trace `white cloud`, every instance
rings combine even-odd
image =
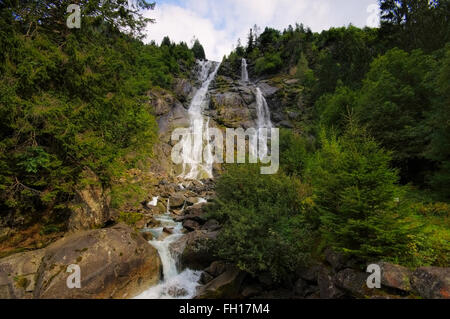
[[[302,23],[316,32],[335,26],[342,26],[351,23],[358,26],[365,26],[368,16],[367,7],[372,4],[376,4],[378,0],[218,0],[186,0],[182,4],[168,3],[157,4],[155,11],[150,11],[147,15],[156,19],[156,23],[148,26],[147,41],[153,40],[160,42],[164,36],[168,35],[175,42],[186,41],[189,45],[191,40],[195,35],[204,46],[208,58],[214,60],[221,60],[223,56],[231,51],[233,45],[237,43],[237,39],[241,38],[244,44],[250,28],[255,24],[263,28],[267,26],[282,29],[286,28],[289,24]]]

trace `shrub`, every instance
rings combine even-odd
[[[276,281],[284,278],[297,267],[305,262],[309,255],[309,246],[311,235],[302,213],[302,199],[305,195],[306,190],[298,181],[282,174],[276,175],[261,175],[258,166],[240,165],[227,167],[226,172],[218,181],[217,188],[218,199],[210,212],[210,217],[222,220],[224,227],[215,243],[213,249],[219,257],[235,264],[241,269],[253,274],[269,272]]]

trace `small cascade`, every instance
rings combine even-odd
[[[246,82],[250,81],[249,80],[248,72],[247,67],[247,63],[246,59],[243,58],[241,64],[241,81]]]
[[[151,287],[134,299],[191,299],[195,297],[196,289],[199,285],[198,282],[202,272],[187,269],[182,272],[178,270],[178,256],[171,251],[171,244],[177,241],[183,236],[183,227],[181,223],[177,223],[167,214],[155,218],[161,223],[160,227],[149,230],[156,239],[149,242],[158,251],[161,261],[163,269],[163,280],[158,285]],[[164,233],[164,228],[168,228],[173,232],[169,235]]]
[[[208,90],[211,83],[214,79],[218,71],[220,64],[216,62],[208,61],[199,61],[200,69],[198,77],[202,84],[201,88],[197,91],[189,107],[190,130],[190,134],[182,139],[183,147],[182,155],[183,163],[183,171],[180,177],[187,179],[199,179],[203,177],[212,178],[212,154],[210,157],[211,148],[209,145],[209,119],[206,121],[202,113],[208,105]],[[204,142],[206,141],[206,150],[210,149],[205,159],[203,157]]]

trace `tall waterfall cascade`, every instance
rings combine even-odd
[[[257,128],[259,132],[258,136],[259,152],[258,156],[261,160],[267,155],[268,151],[268,136],[262,133],[261,129],[265,129],[269,130],[274,127],[271,118],[270,110],[268,104],[260,88],[256,86],[256,105],[257,117],[256,122]],[[249,82],[248,76],[247,63],[246,59],[242,59],[241,68],[241,80],[244,82]],[[251,150],[252,153],[256,155],[256,150]]]
[[[202,84],[194,96],[189,107],[190,134],[186,136],[182,139],[183,149],[182,153],[183,171],[180,177],[187,179],[213,178],[212,170],[213,158],[211,152],[209,130],[209,119],[205,119],[202,113],[208,105],[209,99],[208,90],[218,71],[220,63],[209,61],[198,61],[200,69],[198,79]],[[204,148],[206,151],[204,155]]]

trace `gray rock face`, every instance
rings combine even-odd
[[[423,298],[432,299],[450,299],[450,268],[426,267],[422,267],[413,272],[412,279],[412,284],[414,288]]]
[[[152,285],[156,284],[160,279],[161,265],[157,251],[144,240],[141,236],[125,225],[120,224],[111,228],[81,232],[64,238],[44,249],[16,255],[0,260],[0,296],[6,298],[68,299],[127,298],[135,296]],[[76,265],[80,266],[81,288],[69,289],[67,285],[67,279],[70,273],[66,272],[69,265]]]
[[[193,87],[189,80],[177,78],[174,82],[174,91],[178,99],[183,102],[187,101],[189,99],[194,88]]]
[[[72,213],[69,220],[68,227],[68,231],[78,231],[87,230],[103,226],[110,219],[109,207],[111,199],[109,190],[104,190],[97,175],[89,169],[86,169],[83,173],[84,178],[89,181],[89,185],[76,191],[76,197],[74,205],[72,205]]]
[[[265,98],[269,98],[279,91],[279,89],[275,87],[269,85],[267,82],[262,81],[257,84]]]

